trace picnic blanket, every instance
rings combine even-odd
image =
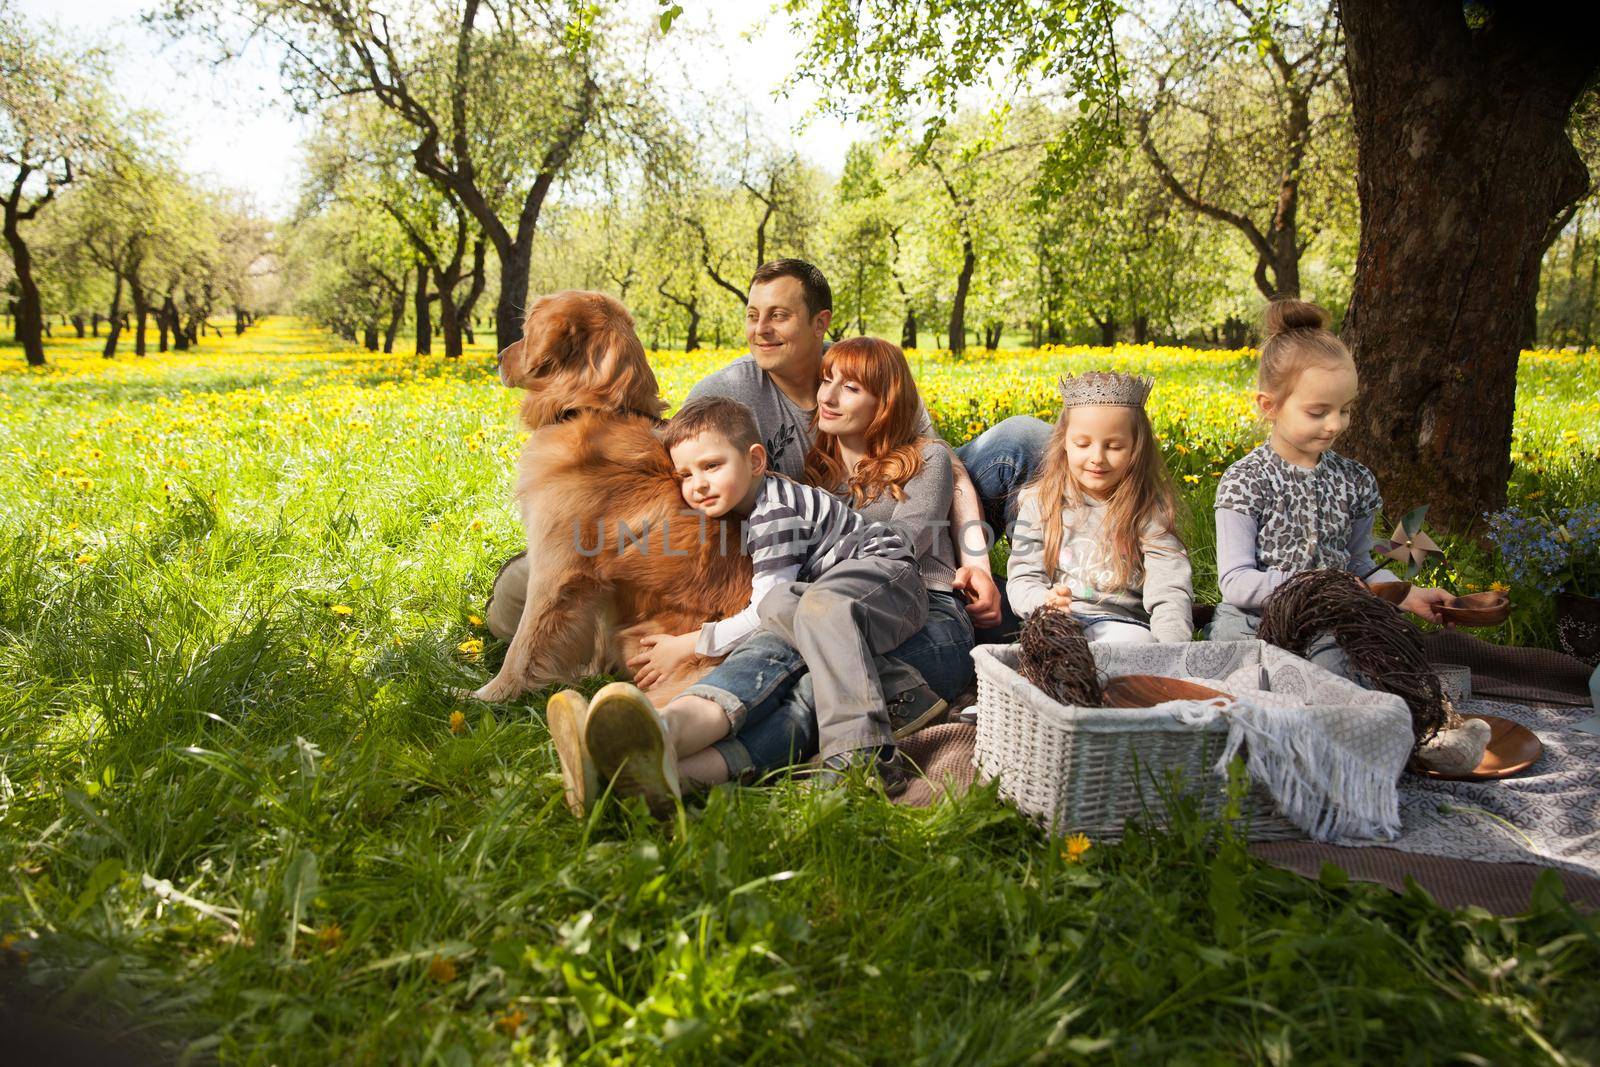
[[[1400,782],[1401,836],[1381,847],[1328,845],[1310,841],[1261,842],[1251,851],[1272,864],[1314,877],[1326,860],[1336,863],[1357,879],[1374,881],[1399,891],[1409,876],[1447,907],[1475,904],[1506,914],[1524,910],[1539,868],[1557,868],[1573,903],[1600,911],[1600,737],[1573,730],[1571,724],[1593,713],[1579,708],[1532,707],[1473,699],[1462,710],[1468,714],[1497,714],[1531,727],[1546,749],[1540,762],[1519,777],[1489,782],[1446,782],[1405,774]],[[954,722],[930,728],[904,741],[904,750],[923,770],[928,780],[914,782],[898,802],[925,807],[946,791],[961,793],[972,786],[975,727]]]
[[[1456,630],[1445,630],[1423,634],[1421,641],[1430,664],[1464,664],[1472,669],[1474,696],[1539,704],[1590,705],[1588,678],[1593,669],[1576,659],[1551,650],[1496,645]]]

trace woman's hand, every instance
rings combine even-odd
[[[644,637],[641,641],[641,651],[634,657],[626,662],[634,674],[634,683],[642,690],[650,689],[681,663],[695,654],[698,631],[680,635],[657,634]]]
[[[1069,585],[1064,582],[1055,586],[1045,594],[1044,606],[1055,608],[1065,611],[1070,611],[1073,599]]]
[[[1001,618],[1000,593],[992,575],[986,567],[970,566],[959,567],[951,587],[966,599],[966,610],[974,627],[981,629],[997,625]]]
[[[1401,608],[1428,622],[1438,623],[1442,621],[1436,609],[1441,605],[1446,604],[1454,598],[1448,591],[1439,588],[1413,587],[1400,605]]]

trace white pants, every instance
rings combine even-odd
[[[1140,643],[1159,643],[1148,628],[1131,623],[1109,620],[1091,623],[1084,628],[1084,636],[1089,642]]]

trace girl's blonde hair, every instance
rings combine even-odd
[[[1327,311],[1314,303],[1287,297],[1275,299],[1267,305],[1264,317],[1265,338],[1261,346],[1257,385],[1260,392],[1279,398],[1291,393],[1300,374],[1310,366],[1330,367],[1353,363],[1353,358],[1347,346],[1329,329],[1331,318]]]
[[[842,483],[847,484],[855,508],[875,500],[886,491],[896,502],[905,498],[903,486],[922,469],[922,438],[918,432],[919,396],[908,364],[900,347],[879,338],[857,337],[835,343],[825,351],[821,373],[855,381],[878,401],[878,407],[866,432],[866,453],[853,470],[846,472],[837,437],[817,431],[815,412],[813,416],[813,443],[805,458],[805,477],[808,482],[832,490]]]
[[[1110,542],[1112,589],[1126,589],[1142,581],[1144,573],[1143,548],[1146,527],[1153,524],[1162,532],[1175,532],[1175,489],[1144,408],[1130,406],[1133,428],[1132,454],[1126,475],[1119,481],[1104,504],[1106,512],[1099,535]],[[1065,533],[1064,509],[1084,507],[1084,492],[1071,473],[1066,454],[1072,407],[1064,407],[1053,429],[1040,471],[1025,489],[1037,493],[1043,521],[1043,556],[1047,581],[1053,584],[1058,574],[1060,553]]]

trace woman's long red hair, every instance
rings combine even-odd
[[[846,471],[836,436],[816,431],[816,414],[813,418],[813,443],[805,462],[805,480],[832,491],[842,484],[847,485],[854,507],[873,501],[887,491],[896,501],[904,498],[903,486],[922,469],[922,438],[918,431],[920,403],[910,368],[901,349],[887,340],[858,336],[835,343],[824,354],[821,374],[853,381],[878,400],[878,407],[867,429],[865,454],[853,471]]]

